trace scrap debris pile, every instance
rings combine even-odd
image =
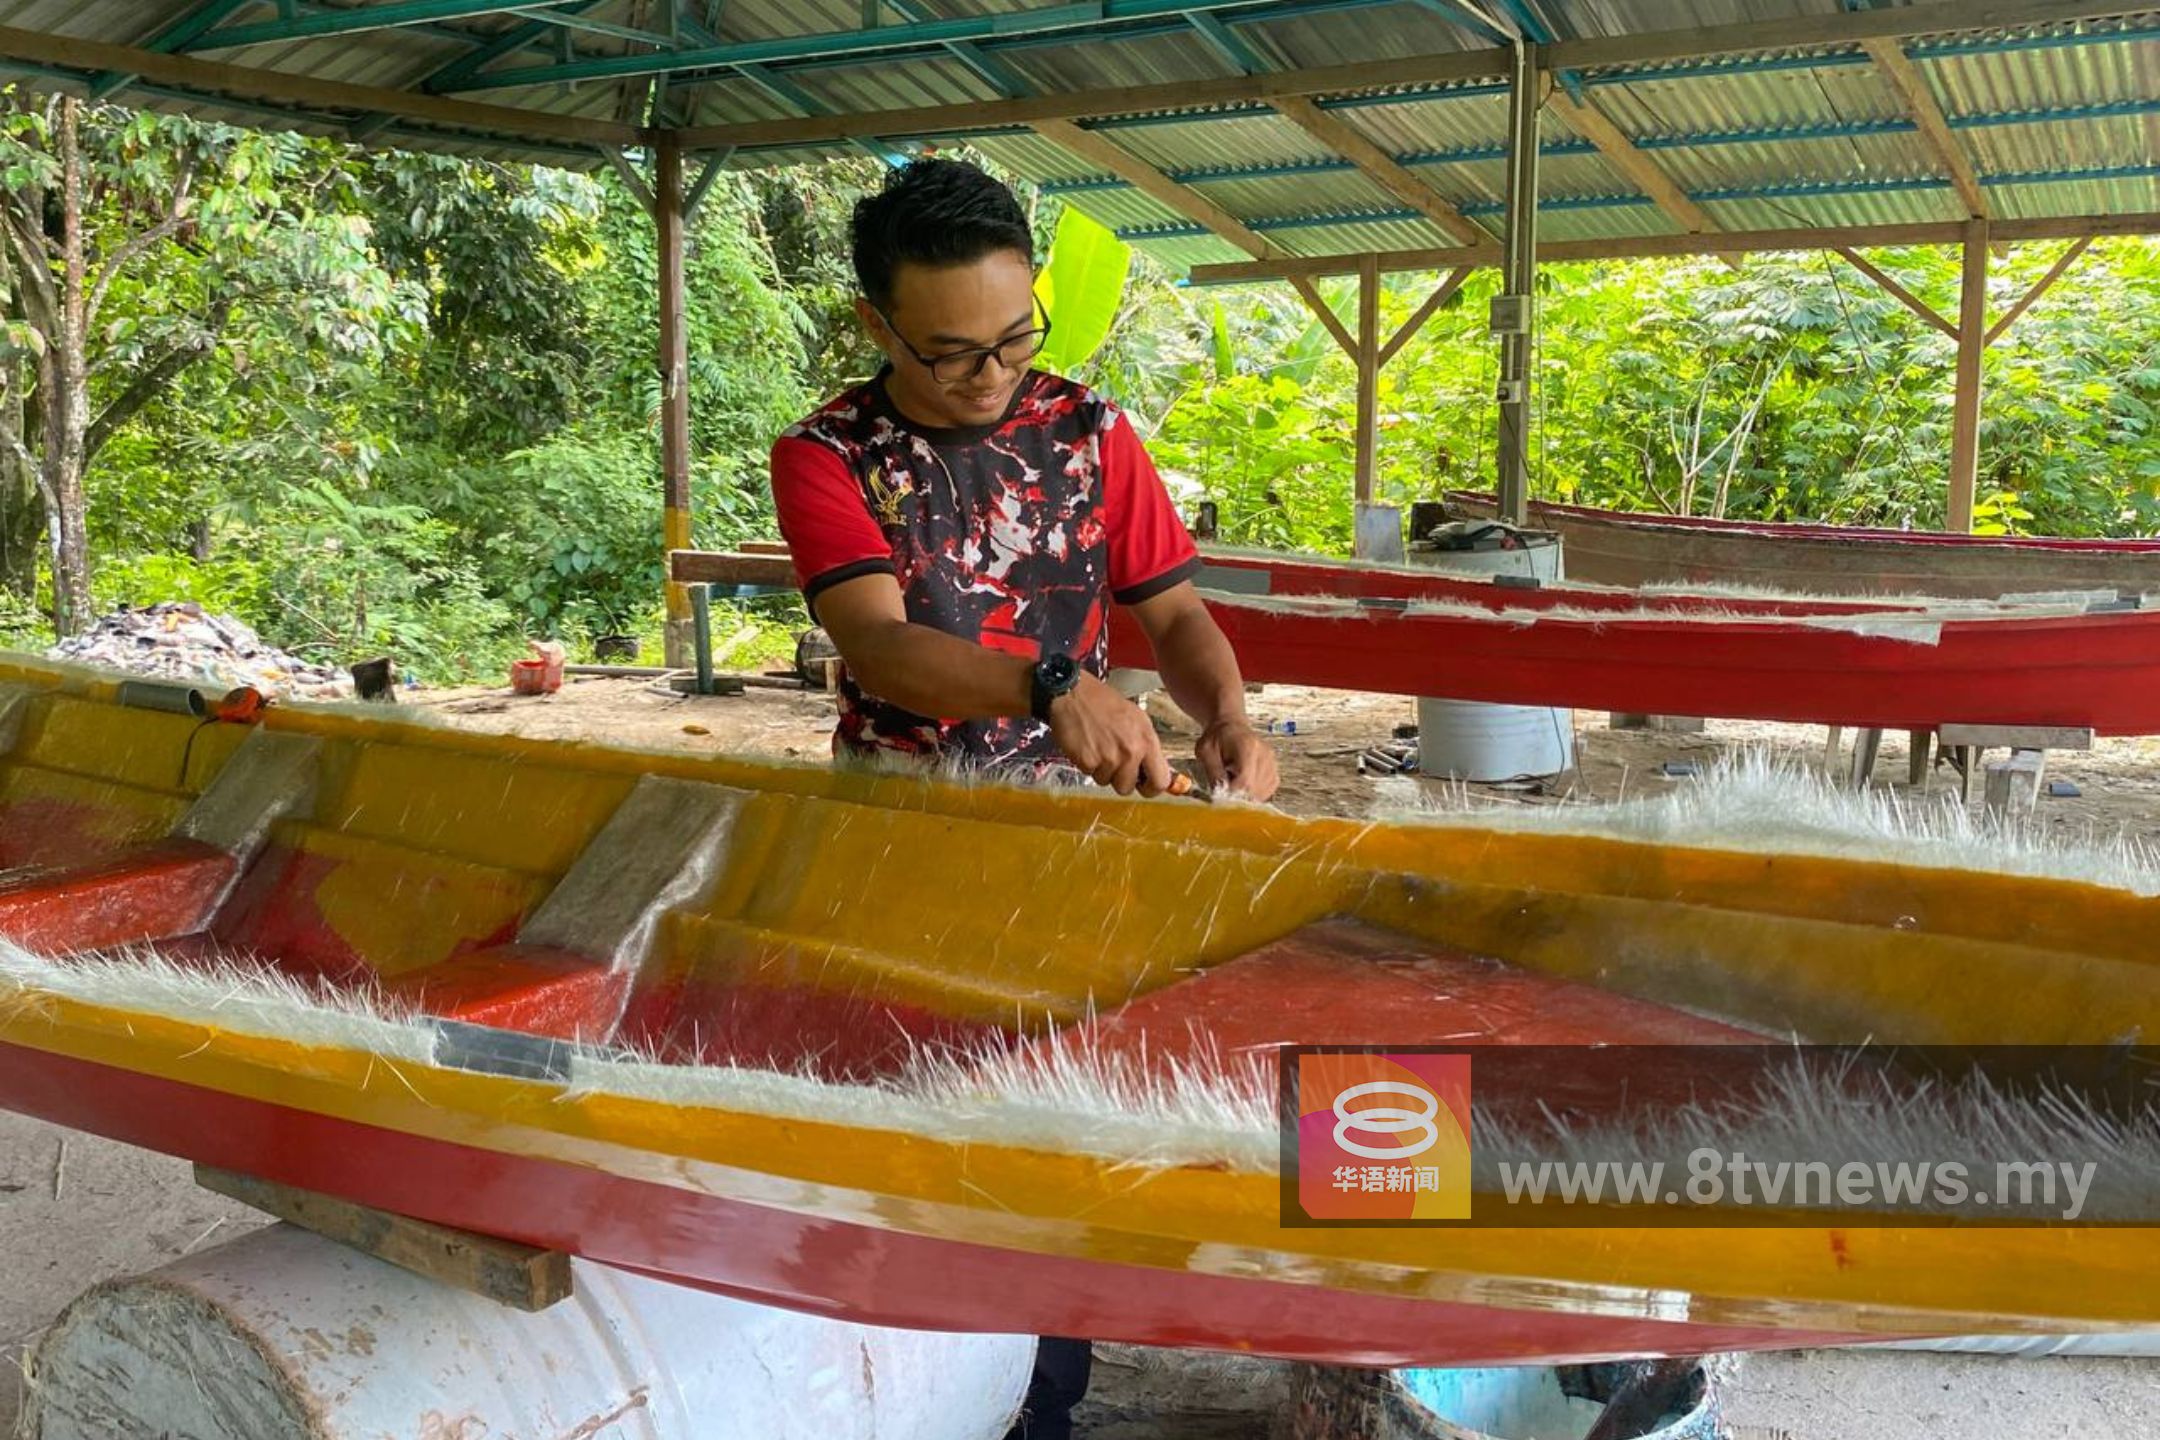
[[[311,664],[268,645],[249,626],[228,616],[209,614],[194,602],[165,602],[138,609],[126,608],[100,619],[87,633],[62,641],[47,653],[52,658],[106,667],[155,678],[225,689],[250,686],[272,699],[333,700],[353,697],[353,677],[338,668]]]

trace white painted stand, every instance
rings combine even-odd
[[[862,1326],[745,1303],[575,1261],[575,1294],[541,1313],[523,1313],[418,1277],[303,1230],[279,1224],[142,1276],[96,1286],[71,1304],[37,1348],[25,1432],[37,1440],[147,1440],[182,1436],[245,1440],[378,1440],[382,1437],[606,1437],[623,1440],[999,1440],[1014,1417],[1032,1366],[1032,1337],[927,1333]]]

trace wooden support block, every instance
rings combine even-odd
[[[2018,749],[2007,760],[1988,765],[1984,808],[1991,814],[2001,816],[2031,813],[2035,806],[2044,773],[2045,755],[2042,750]]]
[[[1865,789],[1871,782],[1878,758],[1884,731],[1878,727],[1862,727],[1855,731],[1847,781],[1853,789]]]
[[[1991,747],[2038,750],[2091,750],[2095,733],[2088,728],[1973,724],[1945,724],[1938,727],[1938,739],[1944,747],[1959,746]]]
[[[1831,725],[1827,729],[1823,766],[1825,770],[1834,773],[1837,768],[1843,744],[1844,726]]]
[[[1910,745],[1909,756],[1909,783],[1926,791],[1931,778],[1931,750],[1934,737],[1928,730],[1911,730],[1909,734]]]
[[[1954,752],[1960,775],[1960,801],[1962,805],[1970,806],[1976,775],[1984,753],[1983,747],[1972,745],[1949,746],[1946,742],[1944,748]]]
[[[414,1219],[248,1175],[197,1165],[193,1174],[198,1185],[418,1275],[522,1311],[539,1312],[569,1297],[573,1284],[569,1255]]]

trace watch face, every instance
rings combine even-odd
[[[1077,664],[1071,656],[1060,654],[1046,658],[1041,664],[1045,680],[1053,687],[1061,688],[1071,685],[1077,678]]]

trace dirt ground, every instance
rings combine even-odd
[[[554,696],[523,698],[498,689],[408,691],[402,699],[460,726],[532,736],[816,761],[828,756],[834,703],[822,693],[756,688],[732,697],[697,697],[660,693],[649,681],[575,678]],[[1397,726],[1415,725],[1417,704],[1410,698],[1272,685],[1259,688],[1248,701],[1254,722],[1297,728],[1274,736],[1284,784],[1276,803],[1290,813],[1367,816],[1393,787],[1358,771],[1359,752],[1392,740]],[[1811,763],[1822,761],[1827,735],[1823,726],[1712,720],[1701,733],[1612,729],[1604,713],[1577,712],[1577,770],[1536,789],[1475,785],[1471,793],[1495,803],[1597,802],[1656,793],[1687,782],[1662,773],[1667,763],[1707,764],[1719,755],[1750,746]],[[2160,844],[2160,737],[2100,740],[2091,752],[2051,752],[2046,780],[2071,782],[2081,792],[2073,797],[2042,796],[2033,823],[2068,834],[2131,837]],[[1190,759],[1191,722],[1159,695],[1148,700],[1174,764]],[[1885,736],[1874,779],[1880,787],[1908,790],[1908,737],[1895,731]],[[1938,761],[1929,793],[1945,800],[1958,789],[1955,771]]]
[[[2093,1440],[2140,1440],[2160,1433],[2160,1360],[2035,1359],[1819,1350],[1749,1358],[1724,1392],[1727,1414],[1747,1440],[1931,1440],[1980,1435],[2026,1440],[2076,1435]],[[0,1113],[0,1434],[8,1433],[20,1402],[22,1356],[65,1303],[91,1284],[145,1270],[244,1233],[262,1217],[194,1186],[184,1163]],[[826,695],[770,689],[717,699],[662,695],[642,680],[578,680],[553,697],[525,699],[483,689],[406,692],[400,700],[460,726],[543,737],[817,761],[827,756],[833,704]],[[1265,1366],[1225,1375],[1220,1366],[1125,1349],[1105,1351],[1078,1433],[1090,1440],[1266,1440],[1277,1400]],[[1270,685],[1251,697],[1255,720],[1298,727],[1276,739],[1285,779],[1280,805],[1296,813],[1364,816],[1400,785],[1358,773],[1357,755],[1415,719],[1414,701]],[[1579,771],[1544,792],[1476,786],[1496,804],[1610,800],[1691,782],[1660,773],[1666,762],[1705,761],[1747,744],[1810,760],[1822,754],[1820,727],[1713,721],[1702,734],[1611,730],[1604,715],[1578,715]],[[2074,782],[2078,797],[2041,799],[2034,823],[2070,833],[2128,834],[2160,845],[2160,740],[2105,741],[2089,754],[2051,756],[2050,778]],[[1158,700],[1150,705],[1175,759],[1189,755],[1190,725]],[[1876,783],[1903,789],[1907,777],[1903,736],[1887,737]],[[1932,790],[1953,792],[1954,776],[1938,771]]]

